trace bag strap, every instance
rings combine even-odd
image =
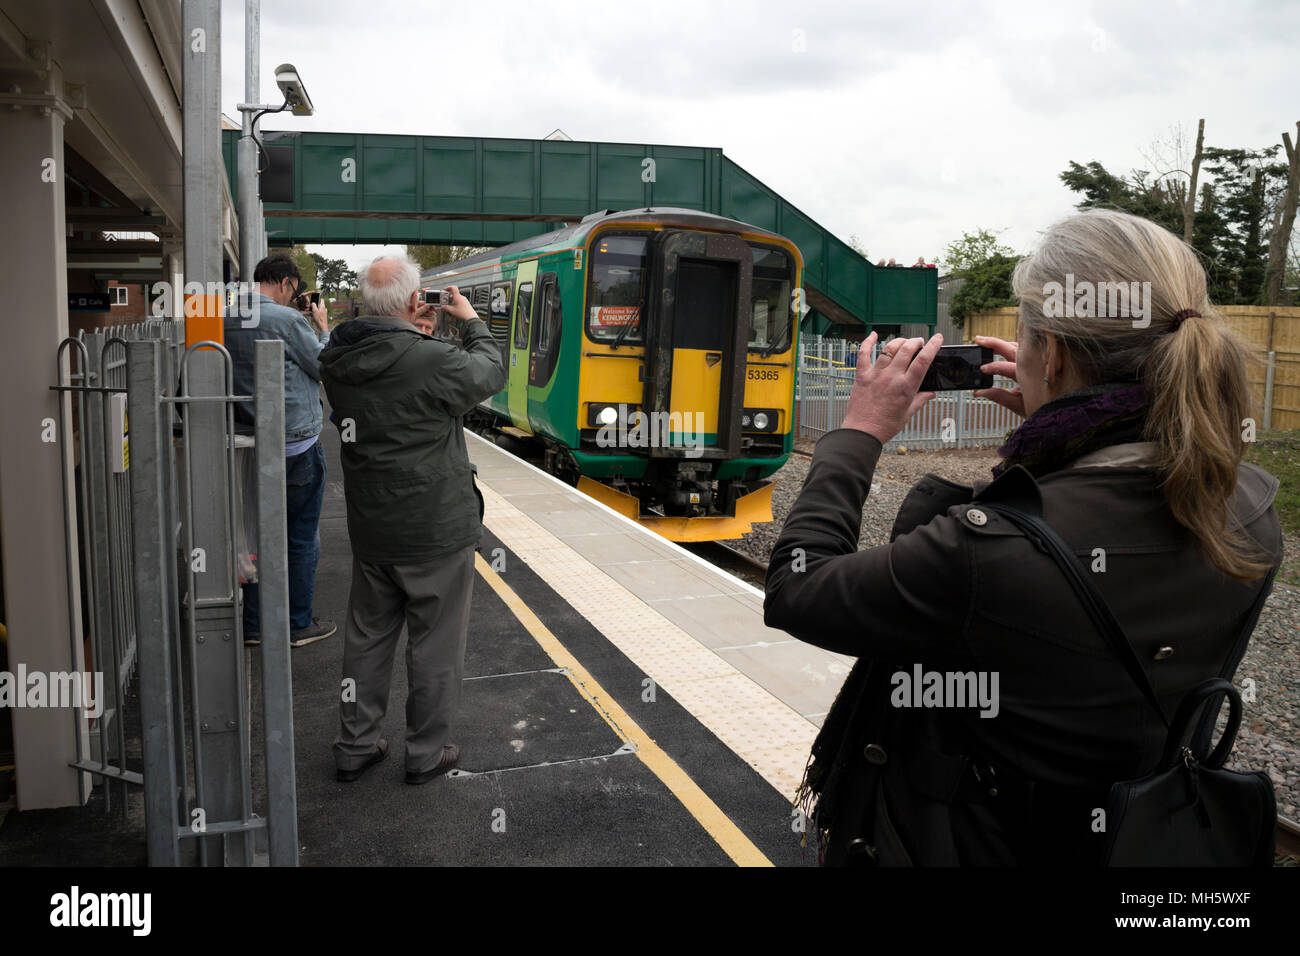
[[[1218,769],[1222,767],[1235,741],[1242,715],[1242,703],[1239,693],[1231,683],[1221,678],[1211,678],[1189,691],[1180,704],[1159,765],[1163,768],[1171,767],[1177,762],[1188,727],[1207,699],[1224,693],[1229,703],[1229,715],[1225,728],[1215,749],[1205,759],[1198,758],[1203,766],[1209,769]],[[1211,716],[1217,716],[1222,703],[1210,710]],[[1193,741],[1188,747],[1194,755],[1198,752]]]
[[[1141,663],[1105,600],[1085,575],[1074,552],[1053,528],[1042,519],[1001,502],[981,502],[979,507],[997,513],[1019,528],[1055,561],[1062,570],[1095,625],[1124,666],[1130,677],[1156,711],[1167,729],[1170,725]]]

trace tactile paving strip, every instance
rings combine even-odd
[[[658,612],[643,599],[597,567],[492,489],[489,469],[482,470],[479,481],[485,502],[485,522],[491,531],[554,590],[662,688],[782,794],[792,798],[800,782],[817,727]],[[472,444],[472,456],[476,462],[506,454],[485,441]],[[534,471],[539,493],[555,489],[549,476]],[[512,497],[521,493],[518,471],[511,470]],[[597,507],[582,497],[575,505]],[[654,601],[671,600],[660,593]]]

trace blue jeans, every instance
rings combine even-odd
[[[315,582],[320,546],[318,527],[324,492],[326,462],[322,444],[319,440],[304,453],[286,459],[286,522],[288,561],[288,583],[291,632],[311,626]],[[244,631],[246,637],[260,635],[258,587],[256,583],[244,585]]]

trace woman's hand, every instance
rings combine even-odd
[[[920,338],[894,340],[886,344],[873,367],[870,356],[878,335],[873,331],[859,347],[855,380],[845,417],[841,427],[859,430],[874,436],[883,444],[893,438],[922,406],[934,396],[935,392],[918,392],[919,387],[942,342],[942,335],[936,334],[927,342]]]
[[[980,366],[983,372],[1006,377],[1018,382],[1016,367],[1018,343],[987,336],[976,336],[975,341],[978,345],[989,347],[1005,360],[991,362]],[[987,398],[1023,417],[1026,415],[1024,400],[1021,390],[1018,386],[1015,390],[999,388],[978,389],[973,392],[974,397]]]

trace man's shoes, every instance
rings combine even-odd
[[[430,770],[419,772],[406,772],[406,783],[412,785],[423,785],[453,769],[459,760],[460,754],[460,746],[453,744],[446,744],[444,748],[442,757],[438,764]]]
[[[323,621],[313,618],[312,624],[303,629],[291,631],[290,638],[290,646],[295,647],[304,646],[332,636],[337,631],[337,626],[332,621]]]
[[[385,759],[388,753],[388,742],[381,737],[377,742],[375,752],[358,768],[351,770],[337,769],[336,779],[341,782],[353,782],[360,778],[367,769]]]

